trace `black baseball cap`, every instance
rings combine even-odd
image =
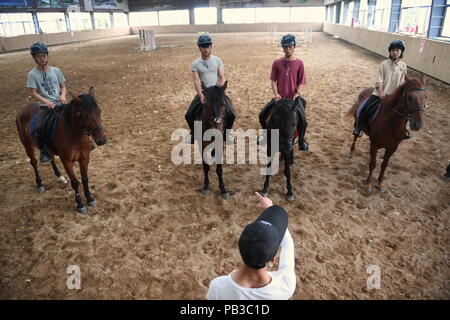
[[[253,222],[245,227],[239,239],[239,248],[241,256],[246,265],[252,268],[257,269],[265,267],[267,263],[274,258],[286,232],[288,221],[288,217],[287,213],[282,207],[276,206],[271,206],[261,213],[261,215]]]

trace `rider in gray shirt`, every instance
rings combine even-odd
[[[194,84],[197,94],[191,103],[185,116],[185,118],[191,130],[191,143],[194,143],[194,122],[195,120],[201,112],[202,107],[206,103],[202,90],[201,82],[207,87],[218,85],[216,86],[223,86],[225,82],[224,70],[224,66],[221,59],[211,54],[212,50],[212,40],[210,36],[206,34],[198,36],[197,44],[202,56],[194,61],[191,68],[193,75]],[[226,106],[225,129],[231,129],[235,118],[235,113],[228,97],[226,95],[227,102]],[[227,140],[231,140],[227,134]]]
[[[48,151],[42,127],[43,122],[45,118],[54,107],[63,104],[67,103],[65,96],[66,92],[65,80],[63,74],[58,68],[48,66],[48,48],[42,43],[38,42],[31,45],[30,52],[37,65],[35,68],[28,73],[26,87],[30,89],[32,97],[38,100],[40,105],[39,116],[38,122],[36,128],[39,146],[41,151],[40,158],[40,162],[42,163],[51,161],[51,157]]]

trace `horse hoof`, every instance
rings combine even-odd
[[[37,188],[37,192],[41,193],[45,192],[45,190],[44,186],[39,187]]]
[[[373,191],[372,190],[370,187],[366,187],[365,189],[364,187],[364,191],[368,194],[369,194]]]
[[[226,193],[221,194],[221,195],[224,200],[229,200],[230,196],[230,195],[228,192]]]
[[[345,156],[349,159],[350,159],[354,156],[352,154],[348,154]]]
[[[97,202],[94,200],[90,202],[88,202],[88,206],[96,206]]]
[[[58,182],[65,184],[67,184],[67,181],[64,176],[60,175],[62,176],[60,176],[57,178]]]
[[[385,193],[386,191],[387,190],[383,187],[380,187],[379,190],[381,193]]]
[[[211,193],[210,189],[202,189],[202,194],[206,196],[210,195],[210,191]]]
[[[293,194],[291,195],[287,195],[286,198],[288,201],[294,201],[295,199],[295,195]]]
[[[77,208],[77,211],[82,214],[86,214],[88,213],[88,209],[85,207],[81,207],[83,208]]]
[[[263,197],[267,197],[268,196],[268,192],[262,192],[264,191],[260,192],[260,195]]]

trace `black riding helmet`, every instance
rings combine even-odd
[[[212,45],[212,38],[207,34],[203,34],[199,36],[197,40],[197,45],[199,46],[208,45]]]
[[[40,53],[47,53],[48,55],[48,48],[44,44],[40,42],[35,42],[37,43],[32,44],[30,48],[30,53],[33,55]]]
[[[281,40],[281,46],[284,47],[282,46],[296,45],[296,39],[294,35],[290,34],[287,34],[283,36]]]
[[[402,53],[401,54],[400,58],[402,58],[406,47],[404,42],[400,40],[395,40],[391,42],[388,48],[389,54],[391,51],[392,50],[397,48],[400,49]]]

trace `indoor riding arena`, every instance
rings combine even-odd
[[[221,196],[214,164],[209,173],[211,195],[201,194],[204,176],[202,164],[176,164],[173,160],[174,147],[187,144],[183,138],[171,139],[177,129],[189,130],[184,115],[195,94],[191,65],[200,55],[197,38],[206,33],[213,39],[212,54],[223,59],[227,91],[237,115],[232,129],[261,130],[258,114],[273,97],[269,76],[273,61],[284,56],[279,40],[287,32],[296,36],[295,55],[304,62],[307,81],[300,94],[308,101],[306,138],[310,151],[300,151],[294,143],[294,162],[290,170],[295,199],[287,202],[284,163],[272,178],[268,198],[287,211],[295,252],[296,289],[291,299],[449,299],[450,180],[443,177],[450,162],[450,8],[433,6],[436,1],[416,1],[417,6],[425,4],[428,19],[405,20],[407,8],[391,13],[389,1],[340,1],[336,0],[286,1],[148,1],[142,0],[104,1],[73,0],[74,12],[52,2],[43,8],[28,0],[0,1],[0,111],[0,299],[149,299],[154,300],[205,299],[211,280],[239,268],[242,262],[237,242],[243,229],[260,215],[256,193],[264,187],[263,162],[250,163],[247,143],[245,163],[224,163],[223,175],[226,188],[236,192],[226,201]],[[35,101],[26,87],[27,73],[37,65],[30,54],[30,46],[37,41],[48,45],[49,65],[57,67],[64,73],[68,102],[94,87],[107,143],[90,151],[89,185],[96,202],[85,215],[76,211],[75,194],[59,157],[54,158],[67,183],[58,182],[49,163],[38,164],[45,191],[37,192],[34,172],[17,132],[16,117],[21,108]],[[391,159],[384,177],[384,193],[376,187],[384,150],[379,150],[370,193],[364,188],[369,169],[369,138],[365,133],[358,141],[352,158],[347,157],[353,140],[353,118],[347,116],[362,88],[373,87],[380,62],[388,58],[389,42],[402,39],[406,47],[403,58],[409,78],[425,75],[426,103],[422,112],[423,128],[414,132],[407,123],[411,138],[402,141]],[[448,14],[438,27],[428,17],[441,8]],[[74,267],[81,272],[79,288],[70,288],[69,281]],[[379,275],[378,287],[370,286],[375,269]],[[79,165],[74,165],[84,203]],[[267,270],[278,270],[277,259]],[[89,25],[78,23],[86,17]],[[65,18],[72,22],[61,25]]]

